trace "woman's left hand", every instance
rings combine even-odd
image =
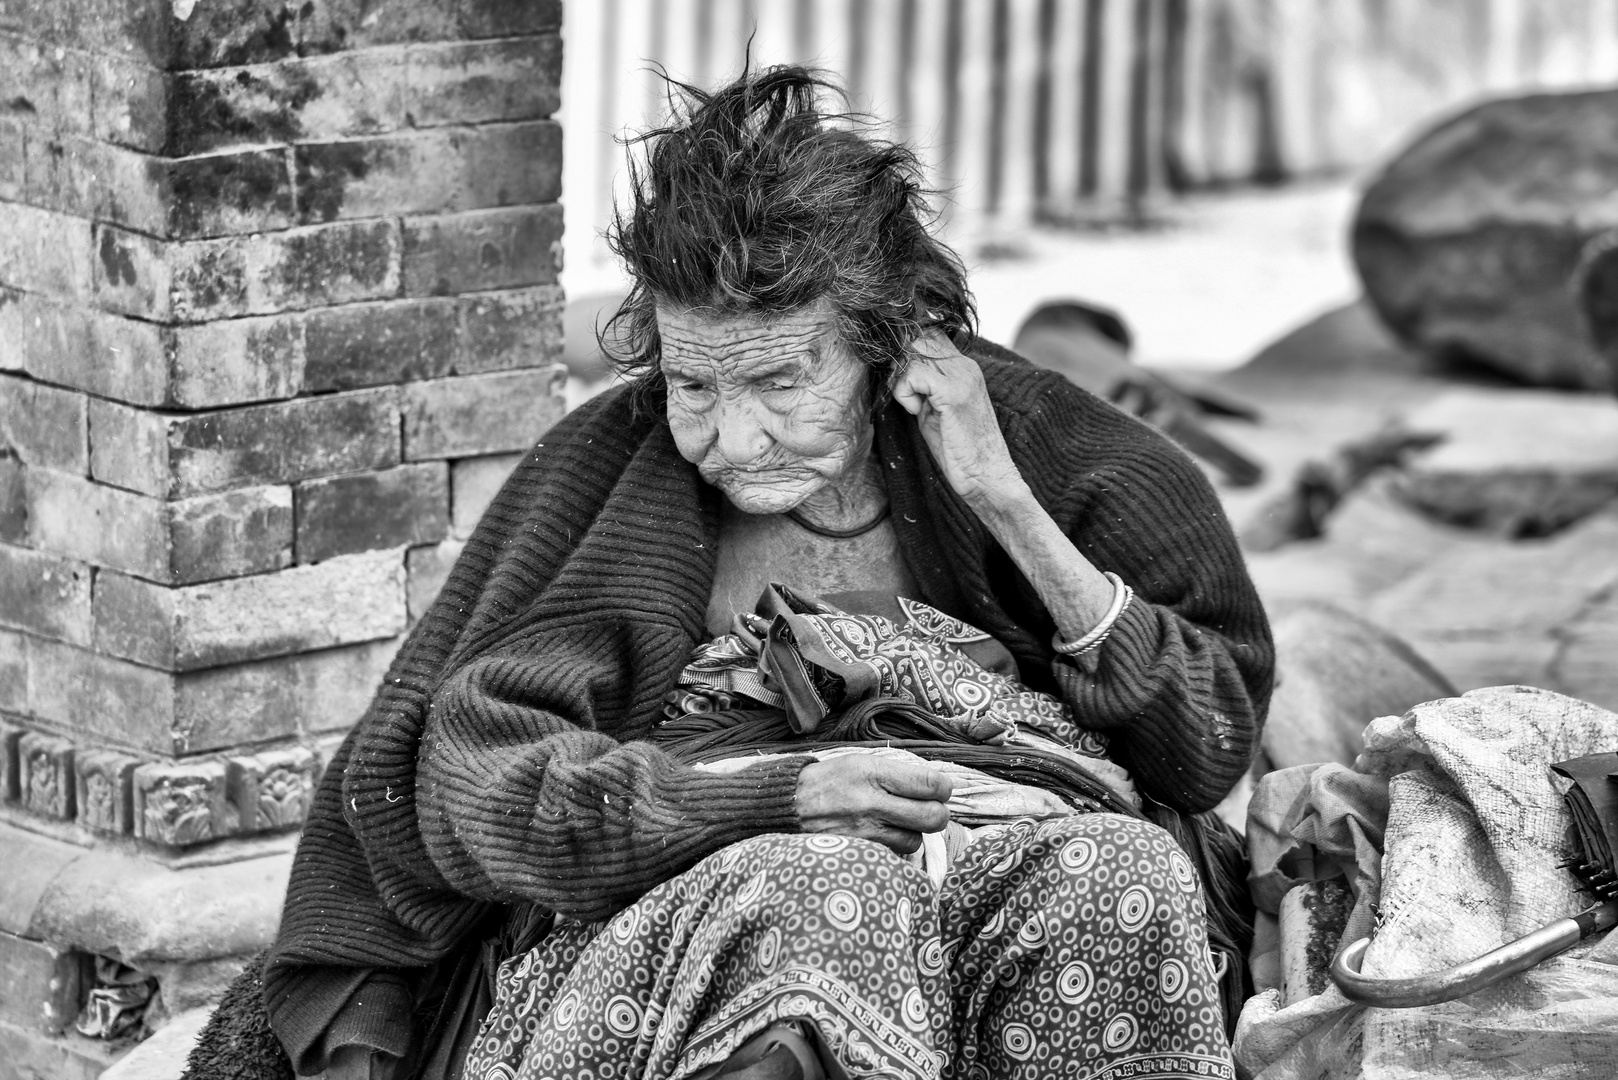
[[[975,509],[992,500],[1014,497],[1026,486],[1010,454],[990,400],[980,366],[960,352],[943,332],[929,329],[911,344],[911,362],[893,386],[894,397],[907,411],[916,416],[926,444],[954,491]]]

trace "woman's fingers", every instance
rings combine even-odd
[[[877,767],[874,778],[888,793],[907,799],[947,802],[953,792],[954,782],[950,777],[939,770],[916,762],[888,760],[877,758],[873,762]]]
[[[949,821],[948,800],[954,784],[947,776],[923,764],[862,755],[843,755],[806,766],[800,775],[797,800],[801,827],[810,832],[831,832],[872,839],[898,850],[893,841],[909,842],[908,835],[926,833],[942,830]]]

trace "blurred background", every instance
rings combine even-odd
[[[944,233],[971,265],[985,336],[1008,343],[1023,317],[1043,298],[1073,294],[1119,310],[1134,330],[1139,361],[1185,368],[1233,367],[1298,321],[1355,298],[1359,291],[1347,253],[1348,228],[1359,180],[1437,119],[1490,96],[1618,81],[1618,0],[596,0],[565,5],[563,87],[565,258],[562,282],[574,300],[623,286],[601,236],[626,182],[624,138],[667,116],[666,87],[655,71],[705,87],[739,72],[750,41],[754,63],[805,62],[823,67],[844,82],[854,107],[880,119],[883,133],[919,149],[940,199]]]

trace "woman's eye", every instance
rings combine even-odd
[[[766,392],[784,391],[791,390],[796,388],[796,384],[788,381],[777,380],[766,383],[763,388]]]

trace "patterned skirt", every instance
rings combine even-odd
[[[500,968],[496,1001],[467,1060],[467,1079],[681,1080],[711,1069],[768,1027],[789,1024],[807,1035],[834,1076],[924,1078],[1233,1077],[1195,870],[1169,835],[1154,825],[1108,813],[1019,822],[969,845],[939,887],[880,844],[828,835],[767,835],[733,845],[657,888],[608,922],[560,922],[543,944]]]

